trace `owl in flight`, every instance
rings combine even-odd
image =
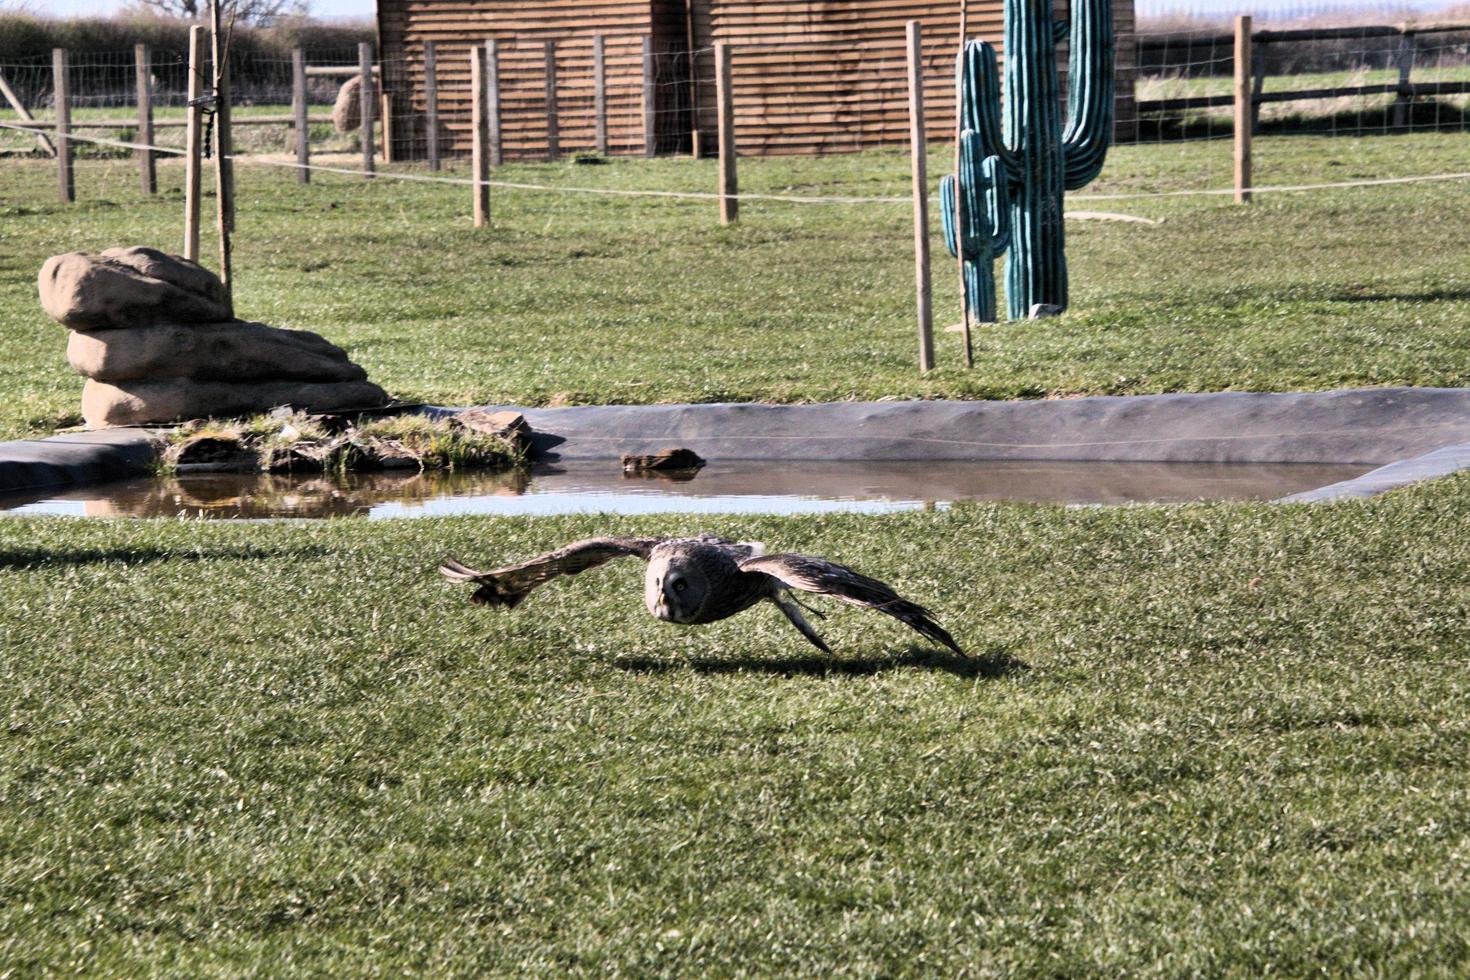
[[[733,542],[707,533],[695,538],[603,537],[582,540],[521,563],[489,571],[476,571],[449,557],[438,570],[452,581],[478,584],[471,600],[477,604],[514,607],[532,590],[558,576],[576,574],[616,558],[635,555],[647,562],[643,597],[649,613],[660,620],[683,624],[703,624],[727,618],[765,600],[773,602],[807,640],[827,654],[833,651],[806,620],[791,590],[814,593],[891,615],[929,639],[963,656],[962,650],[926,609],[897,595],[888,585],[822,558],[793,554],[764,555],[761,543]]]

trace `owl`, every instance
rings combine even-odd
[[[489,571],[476,571],[449,557],[438,570],[451,581],[476,583],[478,587],[470,598],[475,604],[514,607],[534,589],[560,575],[573,575],[620,557],[634,556],[645,560],[644,601],[649,614],[662,621],[690,625],[709,623],[728,618],[763,601],[771,601],[809,642],[828,654],[833,651],[803,616],[802,608],[821,618],[822,614],[794,599],[793,591],[824,595],[853,605],[873,609],[898,619],[929,639],[963,656],[962,650],[928,610],[899,596],[886,584],[823,558],[794,554],[765,555],[761,543],[734,542],[709,534],[691,538],[632,537],[601,537],[582,540],[521,563]]]

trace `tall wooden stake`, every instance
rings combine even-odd
[[[1234,197],[1235,203],[1248,203],[1251,199],[1252,173],[1251,146],[1252,18],[1248,14],[1235,17],[1234,64]]]
[[[234,188],[230,116],[229,71],[225,39],[222,34],[220,0],[211,2],[212,52],[214,69],[215,121],[214,151],[216,164],[217,231],[219,240],[220,269],[219,276],[225,288],[227,298],[232,302],[232,236],[235,226]]]
[[[715,46],[717,103],[719,107],[718,124],[718,143],[720,182],[720,206],[721,224],[727,225],[738,221],[738,194],[732,84],[732,67],[731,48],[727,42],[717,42]]]
[[[608,131],[605,50],[604,36],[598,35],[593,38],[593,66],[595,137],[595,149],[599,155],[608,155]]]
[[[145,146],[152,146],[154,141],[151,74],[151,55],[148,45],[138,43],[135,47],[135,81],[138,116],[137,142]],[[153,151],[145,149],[136,151],[140,168],[140,184],[144,193],[153,194],[157,192],[155,157]]]
[[[3,74],[0,74],[0,92],[21,120],[27,122],[36,122],[35,118],[26,105],[6,80]],[[56,156],[56,148],[48,135],[39,128],[33,131],[38,144],[47,155]]]
[[[292,51],[293,83],[293,111],[297,162],[298,166],[297,177],[299,183],[306,184],[310,182],[310,157],[308,108],[307,103],[307,78],[305,70],[305,57],[303,49],[297,48]]]
[[[201,207],[202,140],[202,107],[198,102],[204,95],[205,81],[204,50],[204,26],[195,25],[189,28],[188,79],[187,91],[188,103],[186,125],[184,244],[183,253],[186,259],[197,262],[199,258]]]
[[[922,38],[920,21],[907,21],[909,103],[913,208],[919,352],[920,371],[930,371],[934,366],[932,315],[932,298],[930,276],[930,242],[927,205],[928,199],[922,68]]]
[[[549,159],[555,161],[559,156],[559,128],[557,86],[556,41],[549,40],[544,43],[545,71],[545,109],[547,129],[547,146]]]
[[[652,40],[652,36],[643,36],[642,42],[643,88],[643,123],[644,155],[650,158],[656,155],[656,101],[655,66]]]
[[[61,202],[68,203],[75,201],[74,162],[74,149],[70,138],[71,122],[69,99],[69,59],[65,49],[55,48],[53,52],[53,93],[58,170],[58,194]]]
[[[685,0],[686,49],[688,53],[689,63],[688,67],[690,112],[689,122],[691,135],[691,155],[693,159],[700,159],[702,155],[702,135],[700,129],[700,96],[698,67],[696,53],[694,19],[694,0]]]
[[[426,152],[430,171],[438,171],[441,166],[440,161],[436,50],[434,41],[430,40],[424,43],[424,67],[426,111]]]
[[[489,145],[489,165],[500,166],[503,162],[503,150],[498,43],[496,39],[487,39],[484,43],[486,57],[484,93]]]
[[[374,84],[372,68],[373,53],[371,44],[363,42],[358,45],[360,86],[359,91],[360,115],[360,139],[362,155],[362,169],[366,177],[370,178],[375,175],[376,169],[374,146],[374,120],[376,100],[374,96]]]
[[[957,190],[955,213],[955,238],[959,255],[957,260],[960,288],[960,303],[963,364],[965,368],[973,368],[973,349],[970,312],[964,286],[965,276],[963,251],[964,231],[963,208],[961,204],[963,197]],[[955,158],[954,174],[957,188],[961,167],[961,133],[963,125],[962,86],[960,67],[968,34],[968,0],[960,0],[959,52],[956,59],[955,93],[956,101]]]
[[[484,46],[475,45],[470,52],[470,70],[472,94],[472,178],[475,182],[473,186],[473,222],[475,227],[482,227],[488,224],[490,219],[490,195],[488,186],[490,162],[489,129],[488,123],[489,113],[487,85],[488,77],[488,52]]]

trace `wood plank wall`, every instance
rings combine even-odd
[[[544,41],[558,41],[560,145],[564,154],[593,148],[592,36],[606,37],[610,152],[642,153],[642,37],[656,38],[658,152],[688,151],[690,127],[697,121],[706,150],[713,152],[715,128],[713,43],[733,43],[738,147],[749,155],[840,152],[907,144],[904,24],[910,19],[923,20],[927,123],[931,141],[950,141],[954,124],[953,70],[958,30],[958,3],[944,0],[692,0],[695,78],[690,79],[684,0],[378,0],[385,85],[398,115],[421,118],[423,108],[422,53],[424,40],[436,41],[440,76],[442,143],[450,153],[467,153],[469,118],[468,47],[490,36],[499,40],[505,159],[537,159],[546,156]],[[1132,135],[1133,0],[1113,0],[1119,69],[1119,136]],[[1001,0],[970,0],[970,34],[1000,45],[1004,26]],[[411,157],[422,151],[421,126],[399,124],[394,135],[397,153]],[[1069,0],[1054,0],[1063,15]],[[1065,45],[1057,51],[1065,72]]]

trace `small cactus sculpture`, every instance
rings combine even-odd
[[[959,193],[954,176],[943,178],[940,204],[950,254],[960,255],[954,232],[956,204],[964,237],[964,286],[967,305],[975,321],[992,322],[997,318],[992,265],[995,256],[1007,251],[1006,290],[1008,318],[1023,319],[1035,304],[1069,305],[1063,220],[1063,191],[1083,188],[1100,172],[1111,136],[1114,93],[1114,49],[1111,0],[1074,0],[1070,24],[1056,24],[1052,3],[1039,0],[1005,0],[1005,124],[994,47],[983,41],[967,42],[959,56],[957,90],[960,118]],[[1061,39],[1070,41],[1067,126],[1062,126],[1055,46]]]

